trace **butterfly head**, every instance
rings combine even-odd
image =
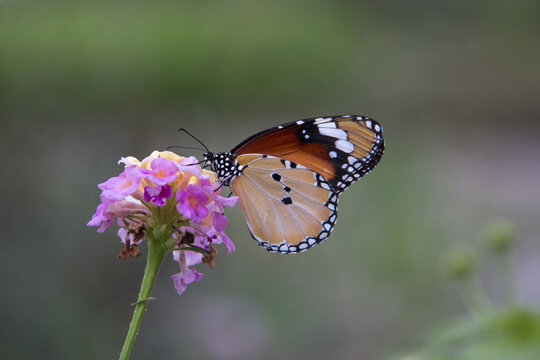
[[[239,174],[239,165],[234,155],[228,152],[215,154],[211,152],[206,152],[204,155],[204,159],[214,172],[216,172],[218,177],[223,184],[228,186],[230,182],[233,178]]]

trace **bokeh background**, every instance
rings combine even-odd
[[[540,3],[534,0],[512,1],[275,1],[8,1],[0,2],[0,144],[3,167],[0,177],[2,199],[0,269],[0,358],[5,359],[112,359],[118,356],[127,328],[145,264],[144,256],[126,261],[116,258],[121,246],[113,228],[100,235],[86,225],[99,201],[97,184],[122,171],[116,162],[122,156],[144,157],[169,145],[196,145],[176,129],[186,126],[214,151],[227,151],[252,133],[291,120],[330,114],[364,114],[379,120],[384,127],[387,149],[379,167],[341,196],[339,223],[329,242],[298,256],[269,255],[251,239],[238,207],[228,211],[229,234],[238,247],[232,255],[222,250],[215,269],[199,266],[206,277],[178,297],[169,276],[178,271],[177,264],[166,258],[158,280],[133,353],[132,359],[336,359],[424,358],[417,354],[424,337],[450,321],[470,316],[457,285],[444,272],[445,257],[457,247],[479,251],[479,281],[495,305],[506,306],[496,265],[485,245],[484,228],[495,219],[506,218],[517,229],[516,242],[509,255],[515,283],[515,303],[533,313],[540,308]],[[518,320],[517,331],[528,330],[539,343],[540,324],[521,326]],[[461,356],[455,348],[452,359],[481,359]]]

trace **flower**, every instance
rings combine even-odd
[[[173,193],[171,185],[167,185],[160,186],[149,186],[145,187],[144,194],[144,200],[147,202],[152,202],[158,206],[164,206],[167,199],[171,197]]]
[[[178,203],[177,207],[179,212],[192,221],[199,222],[204,218],[208,216],[209,212],[208,208],[205,206],[209,200],[209,197],[202,187],[193,184],[189,184],[185,190],[179,189],[176,198]]]
[[[223,215],[217,212],[213,212],[213,223],[214,225],[213,230],[217,232],[215,235],[221,238],[228,252],[231,252],[235,250],[235,246],[231,239],[225,234],[225,230],[228,219]]]
[[[143,206],[141,202],[128,195],[124,200],[114,201],[110,200],[103,196],[101,197],[102,203],[97,208],[96,212],[88,223],[87,226],[99,226],[98,232],[104,232],[113,222],[115,218],[120,219],[129,215],[144,215],[148,213],[147,208]]]
[[[189,269],[186,262],[185,252],[181,251],[180,256],[179,262],[180,264],[181,272],[176,274],[172,275],[173,283],[174,281],[174,287],[180,296],[186,289],[187,285],[195,281],[199,281],[204,275],[193,269]]]
[[[102,192],[100,197],[101,202],[87,225],[98,227],[98,232],[103,232],[116,221],[120,228],[117,232],[124,246],[119,256],[124,259],[140,255],[137,247],[144,239],[154,242],[160,242],[173,253],[173,259],[180,264],[180,272],[171,276],[177,293],[182,294],[190,283],[200,280],[204,275],[189,267],[203,262],[213,266],[217,252],[214,245],[224,244],[228,252],[234,251],[234,244],[224,231],[228,220],[223,213],[226,206],[231,207],[236,204],[238,197],[223,197],[219,195],[221,186],[215,173],[201,168],[196,158],[192,157],[183,158],[169,151],[155,152],[141,161],[133,157],[122,157],[118,164],[124,164],[124,170],[118,175],[98,185]]]
[[[123,172],[119,176],[111,178],[105,182],[98,185],[98,186],[102,191],[102,196],[111,200],[120,200],[134,193],[139,187],[142,174],[139,168],[135,166],[127,166]]]
[[[165,185],[174,181],[178,176],[178,168],[173,161],[160,157],[152,160],[151,165],[151,169],[146,169],[144,168],[140,171],[146,176],[144,177],[157,185]]]

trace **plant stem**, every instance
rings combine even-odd
[[[167,250],[163,243],[159,241],[148,239],[148,254],[146,268],[144,274],[138,299],[125,341],[119,359],[122,360],[128,360],[136,338],[147,305],[147,301],[151,294],[155,281],[158,272],[164,256]]]
[[[507,306],[512,306],[516,304],[517,293],[514,278],[515,280],[512,264],[510,253],[506,251],[506,253],[500,255],[503,257],[502,262],[503,262],[502,267],[504,287],[506,298]]]
[[[460,285],[463,296],[471,312],[477,315],[484,314],[492,310],[492,305],[488,297],[483,290],[477,279],[472,275],[469,279],[463,279],[463,281]]]

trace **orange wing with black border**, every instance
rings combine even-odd
[[[233,155],[252,154],[265,154],[281,158],[296,163],[321,174],[337,193],[341,193],[357,180],[370,171],[377,165],[384,151],[384,142],[382,134],[382,128],[379,123],[372,119],[364,116],[344,115],[340,116],[322,117],[295,121],[263,131],[250,137],[238,145],[231,151]]]

